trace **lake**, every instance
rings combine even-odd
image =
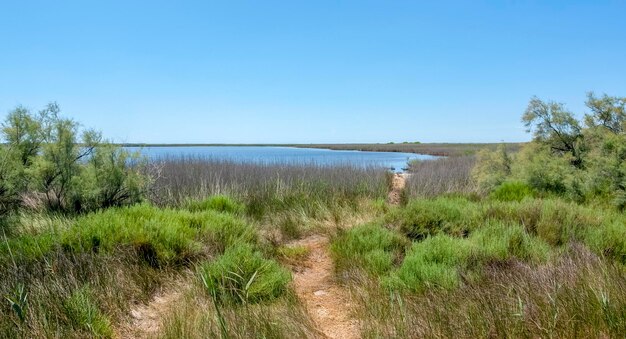
[[[376,166],[392,169],[398,172],[407,167],[408,162],[413,159],[428,160],[436,159],[436,156],[409,153],[332,150],[311,148],[279,147],[271,146],[177,146],[153,147],[147,146],[145,147],[128,147],[129,150],[138,151],[143,155],[150,159],[174,158],[179,157],[198,157],[239,162],[273,164],[315,164],[327,166],[350,164],[363,167]]]

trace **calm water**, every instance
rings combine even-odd
[[[128,150],[136,150],[151,159],[157,159],[167,157],[182,157],[186,156],[203,157],[241,162],[283,164],[307,164],[312,163],[324,165],[340,165],[351,164],[359,166],[379,166],[400,171],[407,166],[408,161],[413,159],[428,160],[437,158],[433,156],[409,153],[387,152],[342,151],[306,148],[258,146],[186,146],[184,147],[129,147]]]

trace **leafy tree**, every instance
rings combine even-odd
[[[148,180],[139,172],[139,168],[128,153],[119,148],[109,144],[103,143],[101,134],[91,129],[81,129],[79,124],[73,120],[60,117],[60,109],[56,103],[52,103],[35,115],[23,107],[18,107],[9,114],[0,131],[6,145],[2,146],[0,156],[3,160],[0,169],[0,212],[18,204],[21,196],[29,195],[41,198],[48,209],[64,211],[81,211],[131,203],[140,200]]]
[[[7,146],[0,145],[0,217],[5,215],[16,206],[19,200],[18,198],[19,188],[19,175],[21,167],[15,153]]]
[[[612,97],[605,94],[601,97],[596,97],[593,92],[588,92],[586,105],[591,110],[591,114],[587,114],[585,117],[585,121],[588,127],[596,127],[601,126],[612,132],[618,134],[626,132],[626,97]]]
[[[85,194],[90,205],[99,208],[105,208],[139,201],[142,197],[144,190],[148,183],[148,178],[140,174],[137,169],[145,165],[145,163],[136,153],[132,154],[118,147],[108,144],[102,144],[96,148],[86,165],[82,180],[86,180],[83,186],[89,189]]]
[[[33,157],[37,155],[42,142],[40,121],[33,117],[27,109],[21,106],[19,106],[9,113],[5,121],[2,125],[2,134],[8,145],[17,153],[22,165],[29,165]],[[46,111],[55,109],[57,107],[51,103],[41,114]]]
[[[533,96],[522,118],[522,120],[528,132],[533,132],[534,140],[548,145],[555,153],[562,154],[572,154],[572,164],[578,167],[582,167],[583,163],[582,155],[584,148],[582,142],[583,137],[579,123],[574,117],[571,112],[567,111],[562,104],[554,102],[545,102]]]

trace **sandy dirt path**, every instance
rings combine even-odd
[[[163,321],[167,314],[172,311],[172,307],[183,297],[190,285],[188,278],[181,278],[173,281],[160,289],[147,304],[142,304],[132,305],[130,313],[131,316],[128,322],[121,327],[117,332],[117,338],[154,338],[161,332]]]
[[[314,235],[289,244],[293,246],[304,246],[310,250],[308,258],[300,265],[294,268],[294,286],[299,299],[304,303],[322,338],[360,338],[359,325],[350,313],[353,308],[349,292],[334,281],[334,268],[332,259],[329,252],[329,238],[321,235]]]
[[[391,204],[396,205],[400,204],[402,197],[402,192],[406,185],[406,180],[408,175],[404,173],[395,173],[392,180],[392,189],[388,195],[388,203]]]

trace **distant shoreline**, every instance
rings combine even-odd
[[[369,151],[382,152],[396,152],[409,153],[438,156],[464,156],[473,155],[478,151],[482,149],[494,149],[499,145],[504,144],[508,151],[516,152],[523,143],[384,143],[356,144],[357,143],[335,144],[234,144],[212,143],[191,143],[187,144],[179,143],[120,143],[116,145],[123,147],[282,147],[311,148],[335,150]]]

